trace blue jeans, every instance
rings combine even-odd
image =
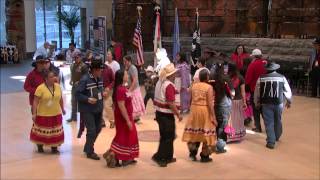
[[[224,130],[228,123],[229,117],[230,119],[231,110],[231,106],[215,106],[215,111],[216,119],[218,123],[218,125],[216,128],[217,136],[218,140],[216,144],[216,149],[219,151],[225,150],[224,149],[227,139],[227,136]]]
[[[275,141],[279,140],[280,137],[282,133],[282,124],[281,119],[283,108],[283,104],[276,105],[270,104],[263,104],[262,107],[262,111],[264,122],[266,129],[267,139],[266,139],[268,144],[275,144]]]

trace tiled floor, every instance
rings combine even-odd
[[[140,157],[137,164],[129,167],[114,169],[108,169],[103,160],[95,161],[87,159],[82,152],[85,136],[80,139],[76,139],[77,123],[67,124],[64,120],[65,142],[60,148],[61,155],[52,155],[48,152],[44,154],[38,154],[35,147],[29,140],[29,133],[32,124],[30,110],[28,103],[28,93],[21,92],[1,93],[1,179],[319,179],[319,131],[320,99],[301,97],[294,97],[294,102],[291,109],[286,109],[283,116],[284,134],[274,150],[265,149],[265,134],[255,134],[249,131],[242,143],[227,144],[228,152],[224,154],[212,154],[213,162],[206,164],[189,161],[186,144],[181,141],[182,132],[186,119],[182,122],[177,122],[177,138],[174,145],[177,162],[170,165],[166,168],[159,168],[151,159],[152,154],[157,150],[158,142],[149,141],[155,137],[147,137],[146,131],[157,130],[157,125],[153,120],[153,109],[150,101],[147,109],[148,113],[142,118],[142,124],[138,125],[140,139]],[[104,153],[109,146],[114,134],[114,129],[104,128],[99,136],[95,145],[96,152],[100,155]],[[65,91],[66,102],[71,100],[69,91]],[[69,118],[68,113],[63,120]],[[71,104],[67,103],[68,110]],[[1,86],[5,85],[1,80]]]

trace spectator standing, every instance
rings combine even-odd
[[[254,49],[252,52],[251,56],[254,58],[248,67],[247,72],[245,76],[245,84],[249,87],[251,96],[251,103],[253,107],[253,111],[255,128],[252,129],[253,131],[261,133],[262,131],[261,127],[260,120],[261,109],[257,109],[255,105],[253,100],[256,83],[259,77],[264,74],[266,73],[265,66],[265,65],[267,62],[266,60],[262,59],[262,53],[260,49]]]

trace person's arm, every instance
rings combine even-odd
[[[125,120],[130,131],[132,128],[132,124],[129,118],[127,110],[125,106],[125,101],[118,101],[117,103],[120,110],[121,114]]]
[[[60,107],[63,115],[67,114],[66,113],[65,109],[64,108],[64,103],[62,95],[61,96],[60,100],[59,104],[60,102]],[[60,90],[62,93],[61,89]]]
[[[258,109],[260,106],[260,77],[257,81],[254,93],[254,104]]]
[[[76,96],[78,101],[81,102],[88,102],[89,98],[88,96],[84,94],[84,92],[86,89],[86,81],[85,79],[81,79],[76,89]]]
[[[136,68],[134,72],[131,72],[131,78],[132,76],[131,82],[131,86],[130,84],[129,91],[132,92],[135,88],[135,87],[138,82],[137,75],[138,77],[138,75]]]
[[[218,126],[218,124],[215,117],[215,112],[213,110],[213,103],[214,91],[211,85],[210,87],[207,94],[207,100],[208,108],[210,116],[212,123],[216,126]]]
[[[246,109],[247,108],[246,99],[245,84],[241,84],[240,87],[240,91],[242,98],[243,104],[243,108]]]
[[[37,114],[37,109],[39,102],[39,97],[35,96],[34,97],[34,98],[32,106],[32,120],[35,121]]]
[[[175,89],[173,85],[169,85],[168,87],[167,85],[165,96],[166,96],[166,100],[170,108],[174,114],[179,120],[180,121],[182,121],[182,116],[181,116],[177,107],[175,103]]]
[[[288,108],[292,107],[291,106],[292,100],[292,92],[288,82],[286,78],[284,76],[284,95],[287,101],[286,106]]]
[[[252,78],[253,74],[252,66],[251,63],[248,67],[245,77],[245,84],[250,86],[251,82],[252,82]]]
[[[32,75],[30,72],[27,76],[27,77],[24,83],[24,87],[25,91],[26,91],[33,94],[35,93],[36,88],[33,87],[31,83],[33,80]]]

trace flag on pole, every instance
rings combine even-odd
[[[136,49],[137,61],[137,65],[140,66],[144,64],[143,49],[142,39],[141,30],[141,24],[140,11],[139,14],[135,30],[133,40],[133,44]],[[138,10],[139,12],[139,9]]]
[[[200,33],[199,20],[199,16],[198,7],[196,10],[195,29],[193,33],[192,42],[192,43],[191,60],[194,62],[190,63],[196,65],[197,60],[198,60],[201,55],[200,37]]]
[[[158,48],[161,48],[162,47],[161,43],[161,39],[160,22],[160,15],[159,11],[160,7],[158,6],[155,7],[156,13],[156,18],[154,36],[154,53],[156,53]],[[154,69],[157,65],[157,59],[155,55],[154,58]]]
[[[174,25],[173,40],[173,50],[172,52],[173,58],[174,60],[178,52],[180,52],[180,44],[179,31],[179,27],[178,12],[177,8],[175,8],[175,21]]]

